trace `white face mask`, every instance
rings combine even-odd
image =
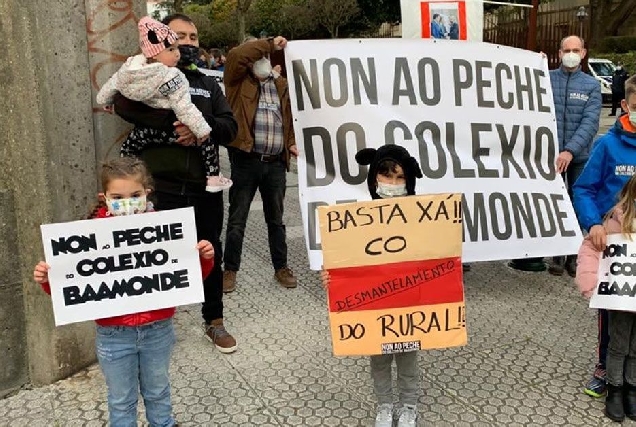
[[[137,197],[118,199],[106,199],[106,203],[109,213],[113,216],[123,216],[146,212],[147,206],[146,195],[143,196]]]
[[[632,125],[636,126],[636,111],[631,111],[628,109],[629,120],[632,124]]]
[[[391,184],[378,182],[376,192],[381,198],[388,198],[405,196],[407,195],[406,184]]]
[[[258,78],[265,79],[271,75],[272,71],[272,67],[269,59],[264,57],[254,63],[253,67],[253,71],[254,75]]]
[[[562,63],[564,67],[569,68],[574,68],[578,67],[581,62],[581,58],[580,54],[573,52],[567,52],[569,53],[565,53],[562,57]]]

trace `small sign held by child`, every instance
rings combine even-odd
[[[598,308],[621,311],[636,312],[636,235],[632,234],[628,236],[621,234],[613,234],[607,236],[607,245],[604,251],[599,254],[600,258],[598,274],[598,282],[590,301],[590,308]]]
[[[438,194],[394,198],[321,207],[319,213],[324,265],[330,276],[328,295],[330,324],[335,355],[371,355],[399,353],[425,349],[442,348],[465,345],[467,341],[461,259],[462,239],[461,194]]]
[[[41,229],[46,262],[50,265],[49,278],[56,325],[60,325],[201,302],[204,298],[201,268],[197,243],[194,213],[192,207],[139,215],[115,216],[108,218],[42,225]]]

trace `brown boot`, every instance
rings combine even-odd
[[[295,288],[297,285],[297,279],[295,278],[291,269],[286,267],[276,270],[275,275],[276,280],[285,288]]]
[[[217,319],[212,321],[209,325],[204,322],[202,325],[207,339],[212,342],[219,351],[226,354],[235,352],[237,348],[236,340],[227,332],[223,324],[223,319]]]
[[[235,271],[227,270],[223,272],[223,292],[225,293],[229,293],[233,292],[236,288],[236,278],[237,272]]]

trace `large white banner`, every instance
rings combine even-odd
[[[41,229],[46,262],[50,265],[49,279],[56,326],[71,323],[201,302],[204,298],[201,268],[198,254],[194,212],[192,208],[174,210],[126,216],[42,225]]]
[[[614,310],[636,312],[636,239],[636,234],[632,234],[630,238],[619,234],[608,236],[606,249],[602,252],[598,273],[598,283],[590,302],[590,307]]]
[[[439,43],[429,40],[367,39],[363,40],[303,41],[290,42],[285,50],[296,138],[301,155],[298,161],[301,208],[312,270],[322,267],[316,208],[322,205],[368,199],[367,168],[358,166],[353,156],[362,148],[393,144],[404,146],[421,164],[424,178],[417,181],[416,193],[463,193],[464,261],[479,261],[577,253],[582,238],[565,186],[555,166],[558,144],[552,94],[546,61],[538,54],[513,48],[475,42]],[[422,215],[435,216],[436,212],[425,211]]]
[[[478,0],[401,0],[402,38],[414,39],[425,38],[437,39],[483,41],[483,2]]]

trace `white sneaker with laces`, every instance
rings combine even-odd
[[[222,191],[230,188],[233,183],[231,179],[225,178],[221,173],[217,176],[208,176],[207,181],[206,191],[214,193]]]
[[[415,405],[411,405],[405,404],[399,409],[398,414],[398,422],[397,427],[416,427],[417,410]]]
[[[393,427],[393,404],[379,404],[375,421],[375,427]]]

